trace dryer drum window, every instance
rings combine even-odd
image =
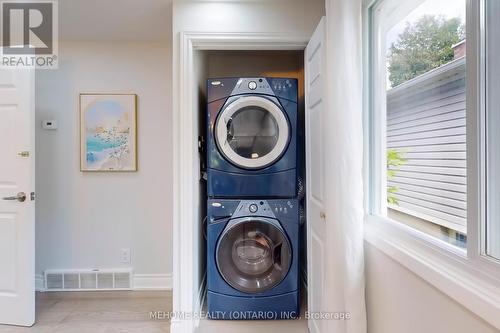
[[[286,150],[289,141],[290,131],[288,122],[285,114],[275,103],[264,97],[248,96],[237,99],[226,107],[218,117],[215,129],[215,135],[218,147],[222,154],[233,164],[246,169],[256,169],[266,167],[276,162]]]
[[[216,255],[218,269],[226,282],[234,288],[240,291],[250,293],[258,293],[271,289],[280,283],[285,277],[291,265],[292,253],[290,244],[283,230],[273,220],[264,218],[245,218],[226,229],[221,236],[218,245]]]

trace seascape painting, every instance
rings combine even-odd
[[[136,94],[119,95],[91,94],[80,94],[81,158],[81,171],[137,171],[136,143]]]

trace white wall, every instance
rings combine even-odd
[[[172,173],[171,160],[171,40],[164,43],[118,43],[61,42],[59,70],[38,71],[36,82],[36,117],[38,126],[36,132],[36,176],[37,204],[36,271],[40,274],[46,269],[71,268],[111,268],[131,266],[137,274],[170,274],[172,269],[171,232]],[[79,171],[79,133],[78,94],[85,93],[134,93],[138,95],[138,172],[122,173],[83,173]],[[60,127],[55,131],[42,130],[40,124],[43,119],[56,119]],[[120,248],[131,248],[132,265],[120,264]]]
[[[173,13],[173,22],[174,36],[178,31],[231,32],[275,32],[292,33],[310,36],[324,13],[324,0],[310,0],[306,1],[298,0],[247,1],[215,1],[211,2],[195,1],[182,1],[174,1]]]
[[[490,333],[498,331],[456,302],[398,263],[394,261],[369,243],[365,243],[366,281],[366,290],[368,322],[368,333],[406,333],[439,332],[446,333],[450,332],[457,333]]]

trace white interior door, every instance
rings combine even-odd
[[[31,193],[34,189],[34,71],[25,69],[21,70],[0,69],[0,324],[31,326],[35,319],[35,222],[34,218],[35,206]]]
[[[325,183],[325,172],[327,168],[324,157],[325,151],[325,111],[325,79],[324,74],[326,69],[325,18],[323,17],[316,29],[305,51],[305,110],[306,132],[307,216],[307,256],[308,310],[311,313],[318,313],[324,308],[325,302],[323,292],[326,286],[325,275],[326,230]],[[308,322],[310,333],[325,332],[321,327],[322,321],[311,316]]]

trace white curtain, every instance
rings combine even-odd
[[[362,78],[362,0],[326,0],[327,75],[327,92],[329,145],[331,149],[327,157],[330,172],[327,196],[334,226],[327,238],[334,241],[336,251],[331,254],[331,264],[328,268],[329,281],[334,281],[328,296],[337,312],[341,309],[350,313],[351,318],[347,320],[328,320],[326,332],[339,333],[363,333],[367,331],[366,323],[364,269],[363,210],[363,169]]]

